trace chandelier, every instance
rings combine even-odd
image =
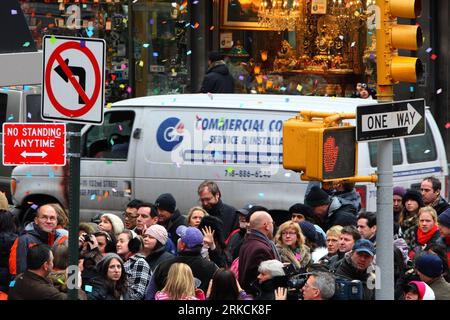
[[[259,24],[263,27],[265,27],[273,30],[282,31],[286,30],[290,31],[294,31],[299,24],[302,16],[302,8],[299,0],[262,0],[258,12],[258,16]]]

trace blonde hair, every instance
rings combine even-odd
[[[66,228],[69,224],[69,220],[68,215],[65,209],[58,203],[49,203],[48,205],[50,206],[56,211],[57,215],[57,224],[63,228]]]
[[[339,225],[336,225],[332,227],[326,232],[327,239],[330,236],[339,238],[341,234],[343,227]]]
[[[194,207],[192,207],[189,211],[187,217],[187,222],[189,226],[191,226],[190,224],[190,220],[192,216],[195,211],[199,211],[203,212],[204,216],[206,216],[208,215],[207,211],[202,208],[203,207],[196,206]]]
[[[296,247],[302,247],[305,243],[305,238],[302,232],[298,223],[291,221],[287,221],[280,225],[275,237],[275,243],[277,244],[284,245],[283,241],[282,240],[282,233],[288,229],[294,229],[295,232],[297,237],[296,244],[295,242]]]
[[[191,268],[187,264],[183,263],[174,263],[170,268],[168,274],[165,286],[161,291],[166,293],[170,298],[172,300],[180,300],[183,298],[188,297],[195,296],[195,284],[193,274]]]
[[[430,206],[426,206],[419,209],[417,216],[417,224],[418,222],[421,214],[426,212],[430,214],[435,223],[437,223],[437,214],[434,208]]]

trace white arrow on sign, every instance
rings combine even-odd
[[[381,113],[374,114],[362,115],[362,132],[378,131],[380,130],[397,129],[407,127],[408,129],[408,134],[412,131],[422,118],[419,112],[409,103],[407,103],[407,110],[401,111]]]
[[[28,157],[35,156],[42,156],[40,157],[45,158],[47,155],[48,154],[44,151],[43,151],[36,153],[29,152],[23,151],[21,154],[22,157],[26,158],[28,155]]]

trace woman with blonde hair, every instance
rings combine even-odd
[[[203,217],[208,215],[208,213],[203,208],[196,206],[190,209],[188,213],[187,220],[188,226],[194,227],[198,227]]]
[[[204,292],[200,289],[196,289],[194,277],[191,268],[187,264],[181,263],[175,263],[170,267],[164,288],[160,291],[155,294],[155,300],[205,300]]]
[[[429,247],[433,244],[437,242],[440,237],[440,233],[438,229],[437,220],[437,214],[434,208],[430,206],[426,206],[419,209],[417,217],[416,225],[414,229],[409,229],[409,232],[414,233],[409,237],[414,240],[409,244],[410,248],[409,256],[412,260],[417,253],[419,253],[423,251],[427,251]]]
[[[281,258],[281,262],[290,263],[298,270],[298,269],[307,267],[311,261],[311,257],[310,248],[305,245],[305,238],[301,231],[299,224],[292,221],[287,221],[280,225],[275,237],[275,243]]]

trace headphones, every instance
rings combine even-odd
[[[135,253],[139,252],[141,247],[141,239],[140,241],[139,236],[137,236],[129,240],[128,244],[128,248],[130,252]]]

